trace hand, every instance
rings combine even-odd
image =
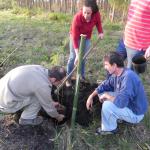
[[[150,45],[146,50],[144,57],[146,58],[146,59],[150,57]]]
[[[99,99],[99,100],[102,104],[106,99],[106,93],[105,93],[101,95],[98,95]]]
[[[86,104],[87,110],[91,110],[93,103],[93,98],[94,97],[90,96],[89,97],[87,100]]]
[[[99,95],[99,98],[100,102],[104,102],[106,100],[113,102],[115,98],[115,97],[112,96],[107,93],[103,93],[102,95]]]
[[[99,35],[100,39],[103,39],[104,35],[105,34],[101,33]]]
[[[60,122],[66,117],[64,115],[60,114],[58,114],[60,115],[56,118],[58,122]]]
[[[60,104],[59,107],[56,108],[58,113],[61,114],[65,114],[66,110],[65,106],[64,106]]]

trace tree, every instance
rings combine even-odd
[[[110,19],[112,23],[114,19],[115,10],[120,11],[122,11],[122,21],[125,16],[125,13],[127,10],[129,2],[129,0],[109,0],[108,2],[110,5],[111,7],[110,12],[109,16],[110,14]]]

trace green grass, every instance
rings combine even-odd
[[[24,64],[28,63],[39,64],[42,62],[42,64],[51,65],[50,59],[51,55],[53,58],[55,54],[59,55],[54,52],[57,51],[62,51],[63,43],[69,35],[68,32],[69,24],[64,21],[57,20],[52,20],[47,17],[49,14],[48,15],[43,13],[43,15],[39,16],[28,17],[26,14],[20,14],[18,15],[14,14],[13,15],[11,11],[2,11],[4,12],[0,12],[0,33],[1,37],[0,44],[2,47],[2,52],[0,56],[0,61],[2,62],[5,58],[9,52],[10,52],[17,47],[18,47],[18,51],[10,58],[6,65],[11,67],[10,68],[10,69],[19,64]],[[64,20],[65,19],[69,17],[67,15],[66,18],[64,16]],[[59,16],[57,13],[58,18],[62,18]],[[58,58],[55,62],[59,60]]]
[[[15,12],[9,11],[0,11],[0,62],[6,59],[7,56],[16,48],[18,48],[16,52],[13,53],[5,63],[1,70],[5,73],[11,69],[19,65],[26,64],[40,64],[49,67],[53,65],[62,65],[66,66],[68,58],[69,52],[68,45],[69,29],[72,17],[61,14],[53,13],[55,14],[43,13],[35,14],[25,12],[23,13],[19,13],[19,10]],[[94,136],[95,128],[100,125],[100,120],[96,117],[94,121],[88,128],[77,126],[76,131],[76,138],[74,142],[73,149],[78,149],[83,150],[87,149],[92,150],[124,150],[141,149],[148,150],[150,146],[150,132],[149,134],[150,126],[150,108],[144,119],[139,125],[135,126],[130,126],[120,125],[119,127],[121,131],[119,135],[109,136]],[[105,79],[106,74],[103,68],[102,58],[106,52],[115,50],[118,40],[122,35],[122,25],[116,23],[114,24],[106,21],[102,24],[104,24],[104,39],[99,41],[99,42],[89,55],[87,59],[86,70],[86,74],[90,81],[95,82],[99,80]],[[56,141],[56,149],[59,149],[63,147],[62,143],[65,144],[67,139],[66,134],[66,129],[64,129],[64,132],[60,134],[60,135]],[[146,88],[147,94],[150,98],[150,89],[148,80],[149,80],[150,75],[146,74],[147,81],[143,74],[141,77]],[[92,40],[92,45],[98,39],[97,34],[96,28],[93,33]]]

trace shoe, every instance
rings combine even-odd
[[[111,131],[102,131],[100,127],[96,129],[95,135],[107,135],[116,134],[118,131],[118,129],[115,129]]]
[[[124,120],[119,119],[118,118],[117,123],[121,124],[124,123]]]
[[[119,119],[117,121],[118,125],[119,124],[131,125],[135,125],[133,123],[127,122],[123,120]]]
[[[71,80],[68,79],[66,82],[66,87],[68,87],[72,86]]]
[[[19,120],[19,124],[22,125],[39,125],[43,122],[43,118],[40,116],[38,116],[34,119],[26,119],[20,118]]]

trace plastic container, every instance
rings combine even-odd
[[[144,73],[147,67],[147,63],[146,58],[142,55],[137,55],[133,57],[132,60],[132,66],[135,72],[136,71],[138,73]]]

